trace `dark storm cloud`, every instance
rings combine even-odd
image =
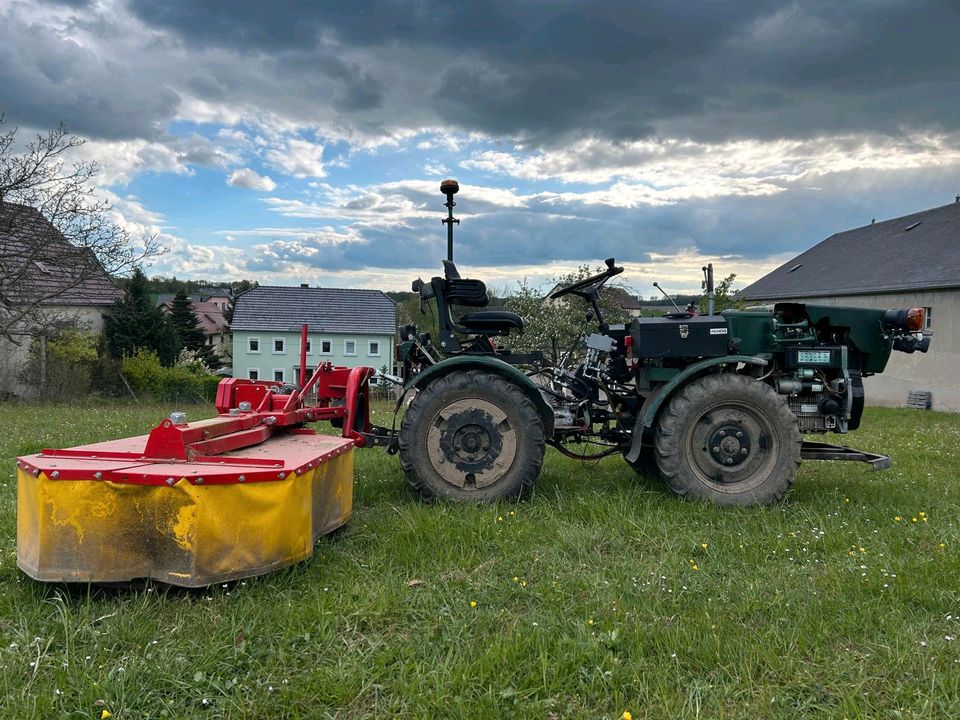
[[[651,134],[709,139],[794,136],[863,130],[896,133],[904,126],[952,130],[960,121],[955,99],[960,93],[956,70],[960,65],[960,23],[955,5],[932,2],[867,2],[790,4],[771,10],[769,3],[719,2],[692,5],[673,2],[576,2],[546,5],[538,2],[435,3],[384,1],[303,4],[292,0],[265,2],[132,1],[131,8],[146,24],[176,33],[189,45],[218,48],[271,59],[295,51],[302,66],[333,77],[345,69],[331,66],[326,41],[358,51],[365,67],[347,67],[359,88],[330,98],[343,111],[380,108],[382,126],[431,121],[550,145],[574,136],[595,135],[616,139],[633,139]],[[386,81],[418,89],[384,103]],[[397,61],[412,54],[421,64]],[[305,77],[306,70],[293,67],[294,77]],[[292,83],[276,93],[297,92]]]
[[[73,132],[96,138],[153,138],[160,134],[162,125],[175,114],[180,98],[169,86],[145,81],[136,68],[136,58],[120,62],[105,58],[93,49],[74,42],[63,42],[41,24],[24,21],[11,13],[0,17],[0,113],[6,109],[12,122],[38,128],[51,128],[64,120]]]

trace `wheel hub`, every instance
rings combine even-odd
[[[732,424],[723,424],[712,431],[709,436],[707,446],[710,454],[715,461],[724,466],[729,467],[739,465],[749,458],[752,449],[749,436],[740,425]]]
[[[445,418],[446,422],[439,439],[440,450],[445,460],[462,473],[477,473],[492,468],[502,451],[503,439],[497,422],[491,414],[481,409],[471,408],[452,413]]]

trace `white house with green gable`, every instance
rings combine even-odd
[[[233,373],[234,377],[298,382],[300,374],[301,328],[305,322],[308,326],[307,364],[308,376],[320,361],[342,366],[369,366],[395,374],[394,346],[397,327],[396,303],[380,291],[373,290],[267,286],[258,286],[236,297],[231,329],[233,338]]]

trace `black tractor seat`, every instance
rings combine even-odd
[[[524,326],[522,318],[517,314],[506,311],[489,310],[467,313],[458,318],[457,324],[471,333],[486,335],[508,335],[511,329],[523,332]]]

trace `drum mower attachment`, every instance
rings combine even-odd
[[[187,423],[184,413],[173,413],[146,435],[58,450],[49,449],[18,459],[17,565],[37,581],[119,583],[148,578],[177,586],[195,587],[262,574],[311,556],[317,538],[345,524],[352,514],[353,448],[373,443],[368,415],[368,384],[373,368],[345,368],[323,363],[300,389],[274,382],[232,378],[221,381],[217,395],[217,418]],[[323,419],[342,426],[342,437],[322,436],[303,425]],[[316,387],[317,405],[304,403]]]

